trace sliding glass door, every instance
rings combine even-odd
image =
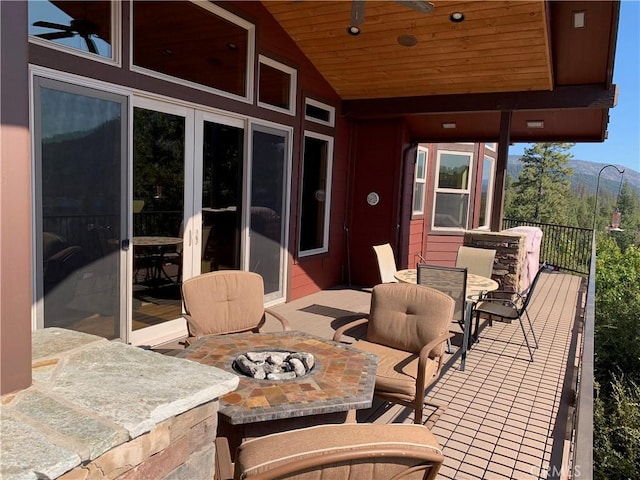
[[[185,180],[190,177],[191,164],[187,161],[193,148],[187,146],[187,138],[193,138],[193,122],[188,109],[157,102],[136,100],[133,112],[133,174],[132,179],[133,201],[131,207],[133,212],[132,253],[132,286],[131,309],[133,338],[136,343],[146,343],[142,339],[152,336],[160,336],[169,324],[180,318],[182,313],[181,284],[186,273],[183,265],[193,234],[184,227],[191,205]],[[148,329],[145,333],[135,334],[142,329]]]
[[[200,112],[196,112],[196,161],[194,185],[202,188],[195,192],[195,212],[200,218],[202,236],[201,251],[194,268],[199,268],[201,273],[226,269],[241,269],[242,227],[243,209],[245,204],[243,182],[244,163],[245,121]]]
[[[186,333],[182,312],[181,282],[197,274],[226,269],[255,271],[263,276],[267,304],[284,299],[286,288],[286,275],[291,149],[291,128],[263,125],[178,104],[116,94],[34,76],[35,215],[35,315],[37,327],[62,327],[138,344],[154,345],[175,339]]]
[[[102,336],[111,339],[126,338],[123,286],[124,259],[120,243],[126,238],[125,187],[127,132],[127,98],[71,84],[34,77],[35,224],[36,322],[38,327],[61,327]]]
[[[248,216],[249,236],[247,269],[263,276],[266,302],[284,298],[286,287],[285,283],[286,273],[290,172],[289,161],[291,157],[290,146],[290,131],[280,128],[253,124],[251,140],[252,147],[251,152],[250,197]]]

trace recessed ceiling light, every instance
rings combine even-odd
[[[402,46],[409,47],[415,46],[418,42],[416,37],[412,35],[398,35],[397,40],[398,44]]]
[[[347,33],[353,36],[356,36],[360,34],[361,32],[360,28],[358,26],[352,25],[347,28]]]
[[[451,13],[449,18],[451,22],[456,23],[460,23],[464,21],[465,17],[464,13],[460,12],[455,12]]]
[[[444,122],[446,123],[442,123],[442,128],[445,129],[455,129],[456,127],[456,123],[454,122]]]
[[[583,11],[577,11],[573,12],[573,27],[576,28],[581,28],[585,27],[585,12]]]
[[[535,128],[539,129],[540,128],[544,128],[544,121],[540,120],[532,121],[534,120],[529,120],[526,122],[527,128]]]

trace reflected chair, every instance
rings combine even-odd
[[[458,250],[456,261],[456,267],[467,269],[468,273],[490,278],[492,277],[496,250],[464,246],[460,246]]]
[[[222,270],[199,275],[184,281],[182,285],[182,296],[186,313],[183,315],[187,322],[189,337],[186,343],[190,343],[204,336],[246,332],[258,332],[265,322],[267,313],[279,321],[283,330],[290,330],[290,326],[285,318],[276,312],[264,307],[264,285],[262,276],[256,273],[236,270]]]
[[[475,336],[478,337],[480,316],[487,315],[491,326],[493,320],[509,323],[513,321],[517,320],[520,325],[528,351],[529,351],[531,362],[533,362],[533,353],[523,323],[523,316],[527,320],[534,342],[535,348],[538,349],[538,343],[532,323],[528,313],[527,308],[533,296],[536,286],[541,275],[547,268],[546,263],[543,263],[536,274],[532,283],[525,294],[497,290],[490,293],[490,296],[484,298],[476,304],[474,308],[475,322]],[[503,297],[508,294],[508,298]]]
[[[451,297],[455,302],[455,306],[452,320],[459,324],[463,332],[462,355],[461,365],[463,370],[464,368],[469,340],[469,333],[465,321],[467,295],[466,292],[467,272],[467,268],[461,268],[440,266],[418,263],[417,266],[417,284],[433,288]],[[448,352],[452,354],[450,339],[448,342]]]
[[[376,255],[381,281],[383,283],[397,283],[398,281],[394,276],[397,271],[393,250],[390,244],[386,242],[386,244],[372,246]]]
[[[379,360],[377,369],[374,394],[379,398],[413,408],[415,412],[414,423],[422,423],[425,389],[435,382],[441,374],[446,341],[453,335],[448,332],[453,315],[455,303],[452,298],[434,289],[413,284],[398,283],[378,284],[373,288],[369,316],[349,323],[336,330],[333,339],[338,342],[345,332],[360,325],[367,325],[366,337],[353,342],[354,347],[377,356]]]
[[[348,423],[323,425],[276,433],[248,440],[238,447],[233,466],[224,437],[216,438],[216,480],[242,479],[263,480],[290,478],[301,480],[327,479],[332,480],[366,479],[387,480],[434,480],[444,460],[440,445],[429,429],[423,425],[401,424],[380,425],[367,423]]]

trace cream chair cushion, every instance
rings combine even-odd
[[[204,274],[184,281],[182,289],[187,321],[190,335],[198,338],[207,335],[243,332],[258,328],[264,321],[264,291],[263,280],[261,276],[252,272],[224,270]]]
[[[405,424],[377,425],[373,424],[338,424],[318,426],[278,433],[246,441],[237,449],[234,479],[250,479],[260,474],[270,478],[340,480],[367,479],[385,480],[393,478],[407,468],[425,461],[435,465],[434,477],[443,459],[440,445],[432,433],[424,425]],[[411,479],[432,478],[419,471],[402,478]],[[276,476],[268,476],[269,471],[279,468],[293,472]],[[300,462],[319,465],[299,471],[293,465]],[[396,451],[395,455],[381,453],[389,449]],[[352,456],[351,460],[344,460],[344,454]]]

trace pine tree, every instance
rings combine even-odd
[[[530,148],[526,149],[522,158],[524,166],[517,180],[513,185],[515,194],[507,216],[522,220],[547,223],[566,224],[569,216],[569,200],[573,195],[570,189],[570,179],[573,174],[573,170],[567,166],[569,159],[573,157],[567,151],[573,147],[574,143],[537,143]]]

